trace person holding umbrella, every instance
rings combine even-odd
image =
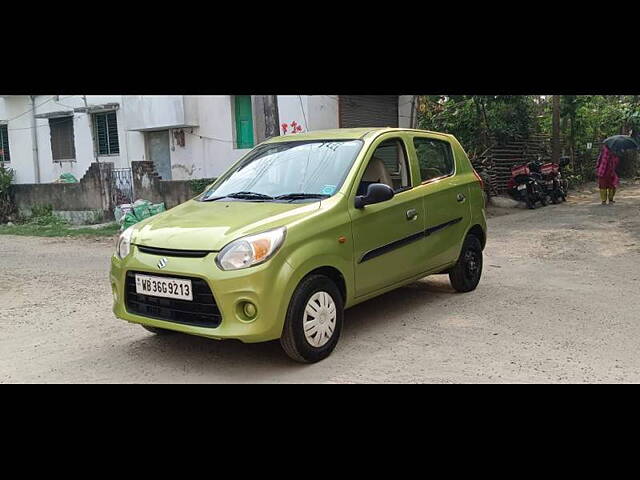
[[[640,147],[634,137],[623,135],[615,135],[604,140],[602,149],[596,165],[596,173],[598,180],[602,205],[606,205],[608,200],[610,205],[615,203],[614,199],[619,183],[619,178],[617,173],[617,169],[620,162],[619,155],[628,150],[636,150]]]
[[[614,199],[616,191],[619,185],[619,178],[616,171],[620,161],[619,157],[612,152],[606,145],[604,145],[601,152],[596,165],[596,176],[598,177],[598,181],[602,205],[606,205],[608,200],[610,204],[615,203]]]

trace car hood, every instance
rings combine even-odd
[[[218,251],[231,241],[243,236],[290,224],[299,220],[320,208],[320,202],[299,204],[266,202],[222,201],[203,202],[192,200],[137,224],[133,237],[133,244],[159,248],[186,250],[201,250]]]

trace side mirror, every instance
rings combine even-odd
[[[364,208],[367,205],[375,204],[390,200],[394,197],[394,191],[387,184],[375,183],[368,186],[367,194],[363,196],[356,196],[355,201],[355,208],[360,209]]]

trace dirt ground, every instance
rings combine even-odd
[[[107,274],[113,243],[112,239],[58,239],[0,236],[0,383],[139,382],[281,382],[348,383],[375,382],[434,382],[443,383],[496,382],[640,382],[640,318],[640,183],[623,185],[614,206],[601,206],[595,188],[573,194],[567,203],[534,210],[492,209],[483,278],[477,290],[469,294],[454,294],[446,276],[433,276],[348,310],[342,338],[332,356],[316,365],[299,365],[288,360],[277,342],[247,345],[234,341],[216,341],[184,335],[154,336],[138,326],[116,319],[111,312],[111,297]]]

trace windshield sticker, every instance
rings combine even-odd
[[[335,192],[336,188],[336,186],[334,185],[325,185],[322,189],[320,193],[326,195],[331,195]]]

